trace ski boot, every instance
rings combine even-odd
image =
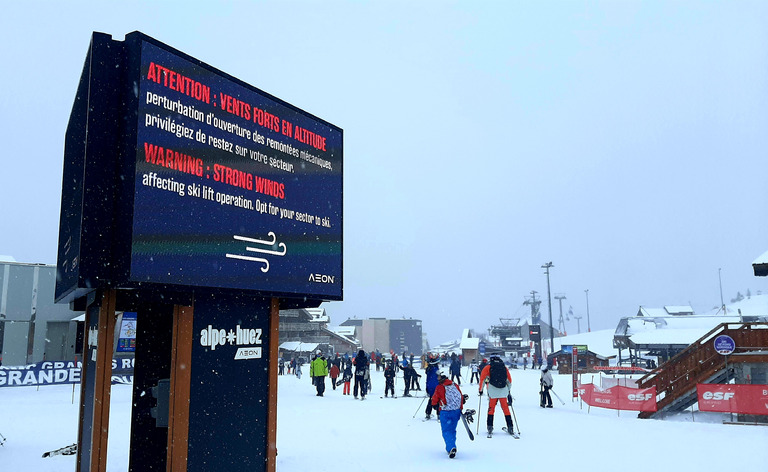
[[[506,427],[502,429],[516,439],[519,439],[519,434],[517,434],[514,430],[513,423],[510,415],[505,415],[505,417]]]
[[[457,451],[455,447],[451,449],[449,453],[449,458],[453,459],[454,458],[455,458]]]

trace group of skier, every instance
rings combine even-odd
[[[439,421],[446,451],[451,459],[456,456],[456,430],[460,421],[464,422],[471,439],[474,439],[468,424],[473,421],[474,410],[463,411],[465,402],[468,396],[463,394],[460,388],[460,363],[456,358],[451,364],[450,377],[441,369],[442,357],[430,353],[422,357],[422,365],[426,379],[427,404],[425,411],[425,421],[430,420],[434,414]],[[310,374],[318,396],[323,396],[325,391],[325,378],[330,376],[333,389],[343,384],[343,395],[353,395],[355,399],[364,400],[370,389],[371,368],[376,362],[362,349],[352,358],[346,356],[342,359],[338,354],[332,360],[327,360],[321,350],[317,350],[310,363]],[[471,362],[470,367],[472,374],[470,385],[477,379],[479,398],[487,394],[488,402],[486,422],[488,438],[493,436],[495,411],[498,404],[503,414],[505,426],[501,429],[518,439],[520,434],[514,430],[511,388],[512,378],[503,360],[497,355],[490,355],[490,361],[483,359],[483,363]],[[404,389],[403,396],[411,397],[410,390],[420,390],[418,379],[422,376],[414,368],[412,355],[410,360],[404,359],[401,364],[394,355],[391,359],[379,360],[383,365],[385,383],[384,396],[396,398],[395,385],[398,371],[403,371]],[[540,407],[553,408],[550,393],[554,381],[547,365],[541,372]],[[354,379],[354,389],[349,388]],[[454,369],[454,362],[459,367]]]
[[[324,396],[325,388],[325,378],[330,376],[332,388],[343,385],[343,395],[353,395],[355,399],[364,400],[370,390],[371,382],[371,368],[377,361],[373,361],[374,353],[368,354],[362,349],[353,357],[346,356],[342,359],[337,353],[333,359],[328,360],[320,349],[316,351],[310,363],[310,375],[317,392],[317,396]],[[403,371],[404,387],[403,396],[411,397],[410,390],[421,390],[419,379],[421,375],[415,369],[413,365],[413,355],[409,361],[404,359],[401,364],[397,362],[397,357],[393,355],[393,358],[386,361],[384,370],[385,386],[385,397],[396,397],[395,388],[395,378],[398,371]],[[350,388],[353,380],[354,387]]]
[[[467,396],[462,394],[459,385],[455,383],[442,372],[437,373],[437,382],[433,388],[431,371],[437,371],[437,360],[427,366],[427,391],[431,398],[426,410],[426,419],[430,419],[432,410],[436,408],[446,449],[450,458],[456,457],[456,431],[459,419],[463,417],[470,439],[474,439],[468,425],[473,420],[474,410],[462,412]],[[514,411],[511,405],[514,399],[511,394],[511,376],[507,367],[498,355],[491,355],[489,363],[484,359],[482,364],[473,361],[470,365],[473,374],[470,383],[478,378],[478,396],[482,398],[485,392],[488,397],[488,407],[486,419],[487,437],[492,438],[496,406],[499,405],[504,415],[505,426],[501,429],[519,440],[519,429],[515,432],[513,419]],[[540,407],[552,408],[552,401],[549,393],[553,386],[553,380],[549,366],[545,366],[542,371],[540,381]]]

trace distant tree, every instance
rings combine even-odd
[[[735,303],[740,301],[744,299],[744,296],[739,292],[737,292],[736,298],[731,299],[731,303]]]
[[[751,297],[751,293],[749,289],[747,289],[746,294],[747,299],[750,299]]]

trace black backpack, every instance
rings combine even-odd
[[[502,388],[506,387],[507,381],[507,371],[506,367],[503,362],[498,358],[492,358],[490,364],[490,384],[497,388]]]

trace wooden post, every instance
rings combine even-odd
[[[173,335],[171,355],[171,374],[170,379],[168,433],[166,472],[187,472],[189,420],[189,406],[191,375],[191,361],[193,334],[193,307],[175,305],[173,313]]]
[[[90,352],[95,356],[95,369],[91,373],[86,367],[88,359],[83,359],[83,373],[81,377],[80,420],[78,438],[78,445],[83,446],[78,448],[77,469],[94,472],[106,472],[111,386],[112,360],[114,348],[114,336],[116,320],[115,312],[116,294],[114,289],[102,290],[96,300],[100,303],[97,324],[96,344]],[[93,399],[86,398],[86,376],[94,378]],[[90,306],[87,310],[86,325],[90,324]],[[90,418],[90,424],[84,424],[85,418]],[[92,407],[92,413],[84,410]]]
[[[277,435],[277,409],[278,375],[279,339],[279,298],[272,298],[270,309],[269,380],[268,405],[267,444],[267,457],[266,472],[275,472],[277,451],[276,443]]]

